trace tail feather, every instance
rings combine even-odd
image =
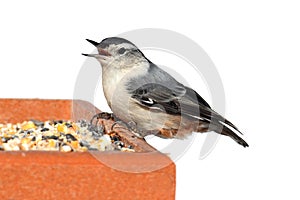
[[[249,146],[246,141],[245,141],[240,137],[236,134],[236,132],[241,133],[239,134],[243,135],[241,132],[235,125],[225,118],[210,108],[200,108],[200,116],[205,118],[204,119],[209,122],[211,128],[212,126],[212,130],[220,134],[225,135],[230,137],[238,143],[244,147],[249,147]]]
[[[234,140],[239,144],[243,146],[244,147],[249,147],[249,146],[246,141],[245,141],[239,136],[234,132],[232,130],[225,126],[223,126],[223,128],[221,132],[222,135],[225,135],[230,137]]]
[[[246,141],[245,141],[232,130],[225,125],[223,125],[219,122],[220,123],[215,123],[211,122],[209,126],[210,130],[214,131],[220,134],[231,137],[234,140],[239,144],[243,146],[244,147],[249,147],[249,146]]]
[[[226,119],[215,111],[211,109],[211,108],[201,104],[198,105],[198,110],[195,106],[195,105],[188,102],[180,102],[180,106],[181,112],[180,114],[199,120],[199,127],[197,128],[199,132],[203,132],[204,130],[208,128],[208,130],[217,132],[217,133],[231,137],[234,140],[239,144],[245,147],[249,146],[243,139],[236,134],[236,133],[240,133],[242,135],[241,131],[232,123],[228,120]]]
[[[214,110],[205,108],[206,109],[200,109],[200,116],[203,116],[212,121],[218,121],[220,123],[224,123],[222,124],[227,125],[231,127],[241,134],[242,134],[240,130],[232,123],[228,120],[216,112]]]

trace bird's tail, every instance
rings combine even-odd
[[[242,134],[240,130],[234,125],[229,121],[220,115],[216,112],[212,110],[209,110],[209,112],[207,112],[208,110],[205,111],[208,113],[202,112],[201,115],[202,119],[200,119],[201,123],[207,124],[207,129],[205,130],[212,131],[213,131],[220,134],[231,137],[231,138],[244,147],[249,147],[249,146],[246,141],[243,140],[237,133],[238,133]],[[200,127],[202,126],[199,126],[200,130],[201,129]]]
[[[206,105],[200,104],[198,105],[199,110],[196,109],[194,105],[189,104],[185,102],[180,102],[181,112],[181,114],[192,118],[197,120],[199,123],[197,126],[197,132],[200,132],[213,131],[223,135],[231,137],[234,140],[239,144],[245,147],[249,146],[242,138],[237,135],[237,133],[242,134],[240,130],[232,123]],[[198,111],[199,113],[196,112]]]
[[[209,126],[209,130],[214,131],[220,134],[231,137],[231,138],[239,144],[243,146],[244,147],[249,147],[249,146],[246,141],[243,140],[240,136],[235,133],[236,132],[227,127],[227,125],[224,125],[219,122],[219,124],[211,123]]]

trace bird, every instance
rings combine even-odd
[[[135,135],[142,138],[148,135],[155,135],[162,138],[169,138],[184,139],[194,132],[202,133],[213,131],[224,136],[228,136],[244,147],[248,147],[247,142],[240,137],[242,133],[235,125],[212,109],[210,105],[194,90],[177,81],[175,78],[148,59],[140,49],[134,44],[126,39],[118,37],[108,37],[99,42],[88,39],[85,39],[97,48],[98,53],[94,54],[82,54],[82,55],[95,58],[100,64],[102,68],[102,84],[104,95],[111,110],[113,115],[119,120],[128,125]]]

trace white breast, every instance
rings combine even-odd
[[[138,76],[142,76],[146,74],[148,70],[149,66],[145,64],[143,64],[132,68],[128,68],[122,69],[115,67],[112,65],[103,68],[102,73],[102,82],[104,93],[105,96],[109,106],[113,110],[112,106],[112,102],[117,100],[122,102],[125,103],[128,101],[129,95],[126,90],[126,83],[133,77]]]

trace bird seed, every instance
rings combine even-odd
[[[81,120],[76,122],[61,120],[45,121],[31,120],[13,124],[9,123],[5,124],[0,124],[0,151],[36,151],[34,150],[44,151],[79,152],[92,151],[117,151],[134,152],[134,149],[130,145],[126,146],[115,133],[110,135],[105,133],[104,128],[101,124],[96,126],[91,124],[85,120]]]

